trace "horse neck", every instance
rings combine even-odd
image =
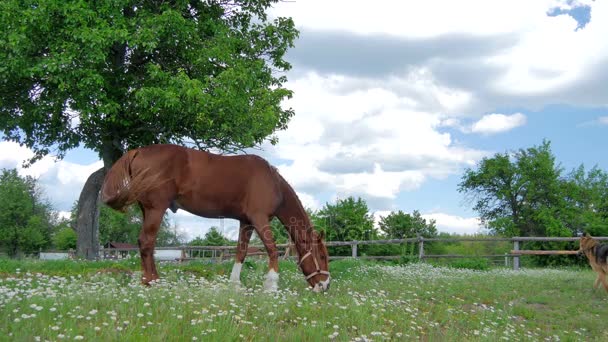
[[[282,184],[283,200],[276,213],[276,216],[287,229],[295,245],[297,251],[300,256],[302,256],[310,250],[310,246],[314,242],[313,227],[308,215],[305,210],[295,192],[281,176]],[[307,244],[303,243],[307,240]]]

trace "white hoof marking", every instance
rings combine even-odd
[[[264,284],[264,288],[266,291],[270,291],[274,292],[278,290],[278,283],[279,277],[278,273],[273,270],[270,270],[267,275]]]

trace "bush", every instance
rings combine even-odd
[[[488,270],[490,267],[489,260],[484,258],[462,258],[464,259],[459,259],[451,261],[448,265],[454,268],[464,269],[483,270]]]
[[[73,229],[69,228],[70,227],[65,227],[58,231],[55,235],[53,239],[54,244],[57,249],[62,250],[76,249],[77,240],[77,236]]]
[[[416,256],[412,255],[402,255],[398,260],[398,264],[402,264],[403,265],[408,264],[415,263],[419,262],[419,258],[416,254]]]

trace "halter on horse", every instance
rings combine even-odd
[[[146,284],[159,278],[153,258],[155,243],[161,220],[167,209],[174,211],[181,209],[196,215],[209,218],[232,218],[240,221],[239,240],[237,247],[236,261],[232,271],[231,280],[239,282],[241,268],[252,232],[256,230],[269,255],[269,269],[264,288],[276,291],[278,283],[278,253],[269,225],[270,219],[275,216],[281,221],[288,231],[301,258],[298,263],[310,286],[316,291],[324,291],[329,288],[330,278],[328,267],[328,253],[322,238],[315,232],[305,211],[295,192],[275,168],[262,158],[253,155],[223,156],[174,145],[152,145],[130,151],[121,157],[107,173],[102,188],[102,201],[114,209],[123,210],[130,204],[138,202],[143,214],[143,226],[138,240],[142,262],[143,275],[142,282]]]

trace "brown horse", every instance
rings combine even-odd
[[[266,290],[276,290],[278,285],[278,252],[269,225],[270,219],[275,216],[283,223],[296,247],[299,258],[299,265],[309,284],[315,291],[326,291],[329,287],[328,253],[321,236],[316,233],[296,193],[275,168],[262,158],[254,155],[224,156],[174,145],[152,145],[129,151],[114,164],[107,174],[102,187],[102,201],[116,210],[124,210],[128,205],[138,202],[143,214],[143,224],[138,241],[142,263],[143,274],[142,283],[147,284],[159,277],[153,258],[155,243],[161,221],[168,207],[174,212],[181,209],[196,215],[209,218],[231,218],[241,221],[236,257],[231,276],[232,281],[240,283],[240,272],[250,238],[255,228],[269,255],[269,271],[264,284]]]

